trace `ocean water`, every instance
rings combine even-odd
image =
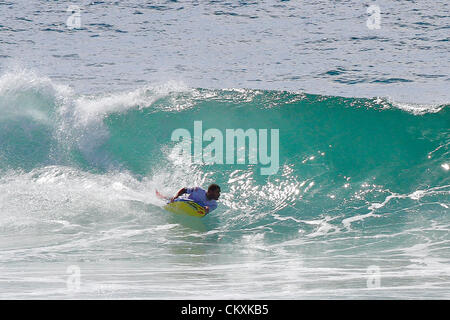
[[[0,1],[0,299],[450,299],[450,204],[449,13],[446,1],[314,1],[158,1]],[[203,130],[252,129],[279,130],[279,169],[274,175],[261,175],[262,163],[209,164],[188,162],[172,151],[177,145],[170,135],[179,128],[194,132],[194,121],[202,121]],[[206,186],[214,182],[223,188],[218,209],[202,219],[178,216],[165,211],[154,190],[170,195],[185,186]],[[381,11],[379,29],[368,28],[368,6],[376,4]],[[67,18],[78,12],[81,24],[71,29]]]

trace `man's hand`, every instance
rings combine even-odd
[[[205,214],[209,213],[209,207],[207,206],[205,206]]]

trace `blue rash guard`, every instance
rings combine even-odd
[[[217,208],[217,203],[215,199],[209,200],[206,196],[206,191],[203,189],[199,187],[194,187],[196,188],[186,188],[186,193],[190,195],[186,198],[190,200],[191,200],[204,207],[207,206],[209,207],[209,213],[210,213]],[[175,199],[175,201],[184,201],[187,199],[183,199],[177,198],[179,199]]]

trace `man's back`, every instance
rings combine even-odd
[[[217,208],[217,204],[216,200],[213,199],[209,200],[206,195],[206,191],[203,188],[197,187],[193,188],[186,188],[186,193],[189,194],[188,199],[193,201],[204,207],[209,207],[209,212],[210,212]],[[181,201],[184,200],[179,198],[174,201]]]

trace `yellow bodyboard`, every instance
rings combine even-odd
[[[175,201],[164,206],[164,209],[171,212],[178,214],[182,214],[197,217],[203,217],[207,214],[205,208],[198,204],[192,201]]]

